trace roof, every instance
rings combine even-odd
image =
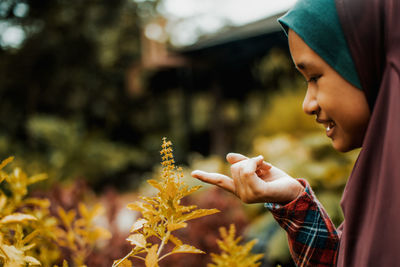
[[[234,27],[230,27],[220,32],[214,33],[216,34],[206,36],[202,38],[194,44],[189,46],[184,47],[175,49],[174,50],[179,53],[189,53],[217,46],[224,45],[229,43],[247,39],[259,36],[273,33],[283,31],[280,25],[277,21],[278,18],[282,16],[285,12],[282,12],[267,18],[242,26]]]

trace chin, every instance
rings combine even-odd
[[[350,144],[343,142],[340,141],[342,140],[333,140],[333,142],[332,144],[334,149],[339,152],[345,153],[358,148],[362,146],[361,145],[355,144]]]

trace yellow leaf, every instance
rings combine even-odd
[[[92,233],[94,237],[94,239],[110,239],[112,236],[112,234],[106,229],[102,227],[96,226]]]
[[[176,245],[174,246],[181,246],[183,244],[181,240],[171,234],[169,238],[170,241]]]
[[[14,157],[12,156],[10,157],[9,157],[1,162],[0,165],[0,170],[4,168],[7,164],[14,160]]]
[[[142,211],[143,207],[143,203],[139,202],[133,202],[135,203],[130,203],[127,205],[127,209],[128,208],[135,211]]]
[[[219,229],[222,240],[217,240],[218,246],[222,251],[220,255],[214,254],[212,252],[211,256],[214,264],[209,264],[208,267],[215,266],[234,266],[253,267],[257,267],[262,263],[256,262],[262,258],[263,258],[263,254],[252,254],[251,250],[257,241],[253,240],[247,243],[243,246],[238,244],[241,238],[239,237],[235,239],[236,230],[234,225],[231,224],[228,232],[224,226]]]
[[[71,210],[67,212],[61,207],[58,207],[58,213],[61,219],[65,226],[70,227],[72,223],[75,218],[76,214],[76,212],[75,210]]]
[[[87,208],[84,204],[80,202],[78,205],[78,209],[81,216],[85,218],[89,216],[89,213]]]
[[[164,190],[163,189],[161,183],[157,182],[159,181],[153,180],[147,180],[148,183],[160,191]]]
[[[28,185],[30,185],[46,179],[48,178],[48,175],[43,173],[42,174],[38,174],[30,177],[29,179],[28,177]]]
[[[144,248],[146,245],[146,239],[144,235],[140,234],[131,234],[126,240],[128,241],[133,245]]]
[[[31,256],[25,256],[24,259],[24,261],[30,265],[41,265],[40,261],[39,261],[35,258]]]
[[[49,208],[51,204],[49,200],[48,199],[34,198],[28,198],[24,200],[24,204],[28,205],[32,205],[37,206],[44,208]]]
[[[193,192],[197,191],[202,187],[200,186],[193,186],[195,187],[191,187],[190,189],[184,191],[183,193],[183,197],[193,193]]]
[[[220,212],[218,209],[199,209],[185,215],[184,218],[185,221],[190,220],[201,217],[213,214]]]
[[[20,213],[13,213],[13,214],[6,216],[0,221],[1,224],[15,223],[19,223],[27,221],[36,221],[37,219],[37,218],[31,215]]]
[[[174,231],[178,229],[185,228],[187,225],[188,224],[183,222],[181,223],[168,224],[167,228],[170,232]]]
[[[158,255],[157,257],[158,244],[155,244],[149,249],[145,259],[145,263],[146,267],[158,267]]]
[[[0,183],[5,179],[7,179],[8,178],[8,174],[7,174],[4,172],[0,170]]]
[[[121,260],[116,260],[113,262],[113,266],[127,267],[131,267],[133,266],[131,261],[130,260],[126,258],[126,260],[125,258],[122,262],[118,262]],[[115,264],[119,263],[118,264],[118,265]]]
[[[183,245],[175,247],[172,251],[171,254],[180,253],[191,253],[200,254],[204,254],[205,252],[194,247],[189,245],[183,244]]]
[[[14,246],[5,245],[1,245],[1,251],[5,254],[6,260],[4,266],[23,266],[24,264],[24,253],[23,251],[18,249]]]
[[[141,229],[143,226],[143,225],[147,223],[148,221],[144,219],[140,219],[136,221],[132,226],[130,230],[131,233]]]
[[[7,202],[7,197],[3,194],[1,192],[0,197],[0,210],[4,210],[3,209]]]
[[[90,214],[89,217],[92,218],[102,215],[104,212],[105,211],[103,206],[102,205],[98,203],[99,204],[97,204],[93,207],[89,213]]]

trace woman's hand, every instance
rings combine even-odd
[[[304,187],[296,180],[281,170],[271,165],[264,161],[262,156],[252,158],[248,158],[240,154],[234,153],[229,153],[226,158],[231,165],[231,170],[232,178],[218,173],[209,173],[198,170],[193,171],[191,175],[196,178],[204,182],[216,185],[234,194],[246,203],[258,203],[262,202],[283,203],[287,203],[295,199],[304,191]]]

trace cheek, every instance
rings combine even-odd
[[[349,112],[342,114],[341,120],[338,123],[339,129],[338,139],[342,139],[341,141],[345,147],[349,150],[355,148],[361,147],[363,142],[364,137],[368,126],[369,118],[369,111],[367,112],[364,110],[353,108]]]

